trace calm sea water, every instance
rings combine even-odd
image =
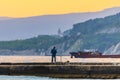
[[[47,77],[42,77],[30,76],[10,76],[2,75],[1,77],[0,75],[0,80],[61,80],[59,79],[55,79],[54,77],[54,79]]]
[[[0,80],[92,80],[90,79],[61,79],[55,78],[43,77],[29,76],[11,76],[1,75],[0,78]]]
[[[43,77],[29,76],[10,76],[2,75],[1,77],[0,75],[0,80],[94,80],[92,79],[61,79],[55,78]],[[97,80],[104,80],[102,79],[94,79]],[[117,80],[115,79],[109,79],[112,80]],[[108,80],[107,78],[106,80]],[[118,80],[120,80],[119,78]]]

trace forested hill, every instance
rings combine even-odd
[[[47,50],[50,46],[58,43],[58,39],[60,38],[56,37],[47,35],[43,35],[36,37],[24,40],[20,40],[8,41],[1,41],[0,44],[0,49],[4,49],[17,50],[23,50],[30,49],[28,50],[33,49],[43,49]]]
[[[110,16],[103,18],[97,18],[92,20],[92,19],[89,20],[83,23],[74,24],[74,28],[72,29],[71,34],[76,35],[73,33],[78,33],[79,32],[85,35],[85,34],[89,35],[87,34],[94,34],[98,33],[96,34],[103,33],[116,33],[116,28],[118,33],[119,32],[118,29],[119,27],[120,29],[120,13],[112,16]]]
[[[81,38],[80,37],[81,41],[81,44],[79,45],[81,50],[86,49],[97,49],[102,52],[103,52],[113,45],[118,44],[116,43],[120,42],[120,13],[117,14],[112,16],[110,16],[103,18],[99,18],[92,20],[92,19],[87,21],[83,23],[74,24],[74,26],[72,30],[70,30],[70,34],[68,35],[75,35],[80,34]]]
[[[103,52],[108,49],[112,46],[115,45],[120,42],[120,13],[115,15],[102,18],[92,19],[82,23],[78,23],[73,25],[73,29],[69,30],[64,32],[64,36],[62,37],[50,35],[43,35],[29,39],[24,40],[6,41],[1,41],[0,44],[0,54],[5,55],[41,55],[41,53],[46,53],[43,55],[50,55],[49,50],[50,52],[51,47],[55,45],[56,46],[58,50],[58,54],[68,55],[70,51],[77,51],[87,49],[96,49],[102,52]]]

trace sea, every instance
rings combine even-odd
[[[13,76],[1,75],[0,78],[0,80],[120,80],[120,79],[65,79],[53,78],[45,77],[31,76]]]
[[[54,78],[44,77],[32,76],[13,76],[1,75],[0,78],[0,80],[65,80],[67,79],[62,79]]]

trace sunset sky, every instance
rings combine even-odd
[[[107,8],[116,7],[120,6],[120,0],[0,0],[0,16],[15,17],[23,17],[36,16],[40,15],[57,14],[64,14],[68,13],[85,12],[93,12],[102,10]]]

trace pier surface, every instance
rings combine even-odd
[[[1,63],[0,66],[0,75],[26,75],[43,76],[59,78],[102,78],[107,79],[105,78],[113,79],[120,78],[120,66],[118,64],[114,65],[110,63],[71,63],[65,62],[67,63]]]
[[[113,79],[120,78],[120,59],[118,58],[106,58],[101,59],[97,58],[91,59],[93,58],[87,59],[88,58],[83,59],[79,58],[76,59],[76,58],[71,59],[69,56],[64,56],[61,63],[60,60],[61,62],[61,57],[57,57],[57,63],[51,63],[51,58],[50,56],[44,57],[46,56],[1,56],[0,59],[0,75],[27,75],[44,76],[52,77],[63,78],[96,78],[101,79],[99,78],[106,79]]]

